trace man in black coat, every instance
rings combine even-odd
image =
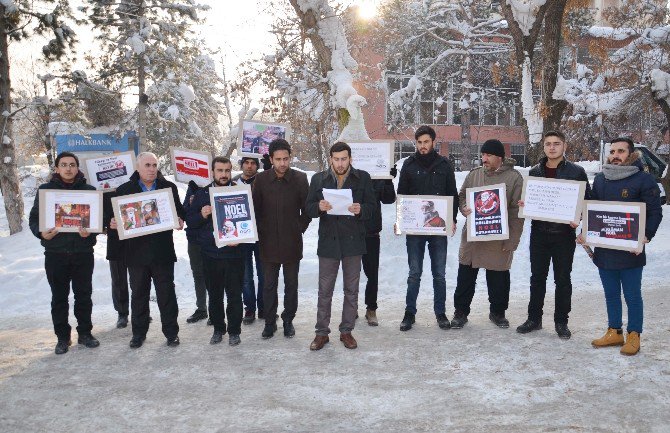
[[[103,194],[103,205],[104,209],[103,226],[107,233],[107,247],[106,258],[109,263],[112,294],[113,305],[118,314],[116,328],[126,328],[128,323],[129,307],[129,298],[128,271],[125,256],[122,250],[122,245],[119,239],[117,230],[109,230],[109,224],[113,215],[111,203],[111,199],[115,194],[115,192],[107,192]]]
[[[315,174],[312,178],[306,203],[307,215],[313,218],[320,218],[317,254],[319,258],[319,288],[316,335],[310,346],[310,350],[320,350],[329,340],[332,297],[341,262],[343,271],[344,299],[341,325],[339,327],[341,340],[346,348],[353,349],[357,348],[357,343],[351,333],[354,328],[357,313],[361,258],[366,253],[365,236],[365,221],[372,217],[376,203],[369,173],[351,167],[351,148],[346,143],[338,142],[333,145],[330,150],[331,169]],[[327,213],[334,207],[324,197],[323,191],[327,189],[336,190],[351,189],[353,202],[347,209],[353,215],[336,215]]]
[[[424,125],[415,130],[416,153],[406,159],[401,170],[397,193],[403,195],[430,195],[453,196],[453,234],[456,229],[456,217],[459,207],[458,193],[456,186],[454,170],[450,162],[445,158],[437,153],[434,147],[436,134],[432,127]],[[450,323],[446,315],[446,283],[445,276],[447,249],[447,237],[435,235],[406,235],[406,242],[409,270],[407,281],[406,307],[404,316],[400,326],[400,331],[407,331],[412,328],[417,311],[416,302],[418,296],[423,266],[423,259],[427,243],[430,256],[433,280],[434,300],[434,311],[440,329],[450,329]]]
[[[54,330],[58,340],[55,350],[56,354],[65,354],[71,344],[71,327],[68,322],[70,283],[74,294],[74,313],[77,320],[78,343],[90,348],[99,347],[99,341],[91,335],[92,325],[91,317],[92,309],[92,276],[94,265],[93,247],[96,243],[96,235],[89,232],[84,228],[80,228],[78,233],[59,233],[57,228],[51,228],[43,232],[39,232],[39,193],[37,193],[29,217],[29,225],[32,232],[40,241],[45,250],[45,270],[52,293],[51,312]],[[55,160],[55,172],[48,183],[42,184],[38,189],[75,190],[95,190],[95,188],[87,184],[83,175],[79,170],[79,159],[72,153],[62,151]]]
[[[530,261],[531,267],[530,290],[530,299],[528,309],[528,319],[516,331],[523,334],[542,328],[542,319],[546,285],[550,262],[553,262],[553,269],[555,285],[555,308],[554,317],[555,329],[560,339],[570,339],[571,333],[568,327],[568,315],[571,309],[571,297],[572,291],[571,274],[576,243],[575,224],[564,224],[533,220],[531,225],[530,244]],[[580,181],[586,181],[585,200],[590,199],[590,187],[585,170],[564,158],[567,148],[564,135],[559,131],[548,131],[543,138],[544,157],[529,172],[529,176]],[[523,206],[523,202],[519,200],[519,206]]]
[[[151,283],[153,281],[161,317],[162,331],[166,338],[168,346],[174,347],[179,345],[178,309],[174,281],[174,265],[177,260],[174,247],[173,231],[169,230],[129,239],[122,241],[124,254],[129,272],[131,293],[131,320],[133,336],[130,342],[130,348],[138,348],[142,346],[149,328],[150,316],[149,306]],[[116,196],[122,196],[167,188],[171,189],[181,229],[183,228],[184,211],[175,184],[165,179],[159,171],[157,157],[151,152],[142,152],[137,157],[137,170],[131,177],[129,181],[119,186],[116,191]],[[109,229],[117,230],[117,221],[111,217]]]
[[[195,323],[208,317],[207,310],[207,300],[206,279],[204,273],[201,250],[200,246],[197,240],[196,230],[187,223],[185,230],[187,238],[189,262],[193,277],[196,297],[196,309],[194,313],[186,319],[186,323]],[[196,193],[200,188],[192,179],[189,183],[183,204],[184,213],[188,214],[191,205],[194,199]]]

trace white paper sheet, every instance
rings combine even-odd
[[[352,189],[322,189],[324,200],[328,201],[333,208],[326,213],[330,215],[346,215],[353,216],[354,214],[347,209],[353,204]]]

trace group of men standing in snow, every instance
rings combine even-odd
[[[313,176],[310,184],[303,172],[290,168],[291,146],[284,139],[271,142],[268,155],[262,159],[265,170],[259,173],[260,160],[243,157],[238,182],[251,184],[260,242],[220,247],[215,246],[209,188],[233,185],[231,160],[220,156],[212,160],[213,183],[203,188],[190,184],[183,204],[179,201],[176,186],[161,175],[155,154],[141,153],[137,158],[137,172],[114,192],[117,196],[171,187],[181,225],[185,221],[198,310],[186,320],[191,323],[208,318],[214,329],[210,342],[217,345],[228,332],[230,345],[240,344],[241,324],[254,322],[257,307],[258,317],[266,322],[261,337],[268,340],[277,331],[278,281],[280,268],[284,276],[284,308],[281,316],[285,338],[295,336],[293,322],[298,306],[298,272],[303,253],[303,234],[313,218],[319,218],[318,250],[319,273],[316,333],[309,349],[318,351],[329,341],[332,297],[340,265],[343,271],[344,299],[339,339],[349,350],[358,347],[352,334],[358,314],[358,295],[361,266],[367,277],[365,319],[370,326],[376,326],[381,220],[381,203],[390,204],[396,200],[392,180],[372,180],[367,172],[352,167],[351,150],[347,143],[337,142],[330,149],[330,168]],[[511,263],[525,224],[519,216],[523,179],[499,140],[487,140],[481,148],[481,166],[469,172],[459,193],[452,164],[435,150],[435,130],[423,125],[415,131],[416,152],[406,160],[400,172],[398,194],[452,196],[454,201],[454,235],[458,210],[465,216],[472,212],[465,199],[466,188],[505,183],[509,236],[507,240],[468,243],[465,226],[462,233],[452,321],[446,315],[446,279],[447,236],[407,234],[406,243],[409,269],[405,312],[399,330],[408,332],[414,324],[426,245],[430,256],[436,322],[441,329],[460,329],[467,323],[479,269],[485,269],[490,307],[489,320],[502,329],[510,326],[505,314],[509,303]],[[109,196],[105,198],[105,218],[114,304],[119,316],[116,327],[128,326],[127,268],[131,288],[132,348],[142,347],[149,327],[149,292],[153,279],[164,334],[170,347],[179,344],[174,276],[175,249],[171,230],[119,242]],[[584,169],[564,158],[567,146],[562,132],[548,131],[543,137],[544,157],[530,171],[529,176],[586,181],[585,199],[646,203],[645,242],[651,241],[662,219],[659,189],[653,177],[644,171],[630,138],[613,138],[607,162],[590,187]],[[45,248],[45,267],[52,294],[52,317],[57,338],[56,353],[66,353],[71,342],[68,317],[70,282],[74,293],[79,343],[92,348],[100,344],[91,333],[93,250],[96,236],[82,229],[77,233],[60,233],[55,229],[39,232],[39,195],[30,215],[30,228]],[[556,291],[554,322],[558,337],[569,340],[568,318],[571,308],[571,272],[576,243],[585,241],[575,233],[577,225],[533,221],[530,236],[530,299],[527,319],[516,331],[524,334],[541,328],[549,264],[553,262]],[[593,340],[593,347],[622,346],[621,354],[632,355],[639,351],[642,328],[641,278],[646,255],[596,247],[594,257],[604,289],[608,314],[608,329],[603,337]],[[92,189],[78,169],[78,157],[69,153],[60,153],[56,160],[55,174],[41,189]],[[323,196],[323,189],[351,189],[353,198],[348,215],[330,215],[332,205]],[[627,337],[622,333],[622,289],[628,308]],[[257,294],[253,283],[253,255],[255,259],[259,283]],[[228,303],[224,312],[224,292]]]

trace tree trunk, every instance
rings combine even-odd
[[[554,100],[553,95],[557,81],[561,42],[561,32],[563,17],[567,0],[554,0],[548,10],[545,17],[545,31],[543,39],[543,55],[542,70],[543,74],[542,87],[542,104],[544,111],[543,131],[554,130],[560,128],[563,113],[567,106],[567,102],[563,100]]]
[[[21,231],[24,208],[15,156],[15,149],[12,141],[7,140],[3,137],[12,138],[12,127],[13,119],[9,116],[2,116],[2,135],[0,135],[0,187],[4,201],[6,215],[11,235]],[[11,100],[11,91],[10,68],[8,53],[8,39],[5,18],[5,7],[0,5],[0,85],[1,113],[12,113]]]
[[[661,180],[661,183],[665,191],[666,200],[666,204],[670,204],[670,167],[666,166],[666,173]],[[666,121],[666,125],[670,126],[670,106],[666,99],[659,98],[655,99],[661,108],[664,114]],[[670,154],[667,162],[670,166]]]
[[[461,111],[461,146],[462,150],[461,155],[461,170],[472,170],[472,165],[471,136],[470,130],[471,124],[471,113],[472,107],[468,104],[468,108]],[[464,84],[470,84],[471,74],[471,69],[470,55],[466,56],[462,69],[463,71],[462,77]],[[463,89],[470,88],[470,86],[464,86]],[[464,92],[462,97],[465,97]]]
[[[144,52],[138,55],[138,95],[138,125],[139,147],[139,151],[143,152],[148,150],[147,135],[146,126],[147,128],[146,110],[148,102],[147,100],[145,78],[146,78]],[[144,9],[142,6],[138,8],[138,18],[144,17]],[[139,31],[142,31],[141,24],[142,20],[138,19],[140,23]]]

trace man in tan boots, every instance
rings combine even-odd
[[[622,346],[620,353],[624,355],[636,355],[639,351],[643,320],[643,303],[641,293],[642,270],[646,263],[646,256],[644,251],[633,253],[625,251],[603,248],[595,248],[593,260],[598,268],[605,294],[608,317],[608,329],[603,337],[592,341],[593,347]],[[662,220],[662,212],[659,188],[653,176],[646,172],[630,138],[622,137],[611,140],[607,163],[603,165],[601,173],[597,174],[594,180],[591,199],[605,201],[644,202],[646,206],[645,242],[649,242],[655,234]],[[624,343],[622,324],[622,310],[621,293],[623,289],[628,311],[628,337]],[[577,241],[582,244],[584,240],[581,234]]]

